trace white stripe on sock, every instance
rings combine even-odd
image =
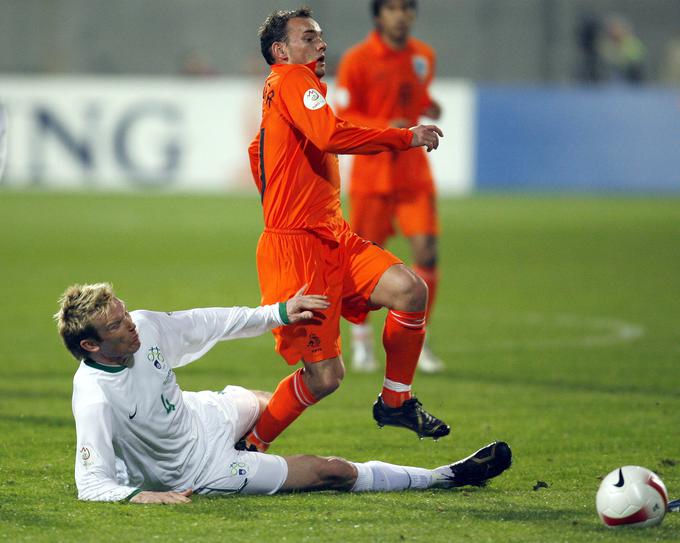
[[[301,388],[300,384],[298,380],[301,379],[300,373],[296,373],[293,379],[294,391],[297,398],[304,406],[308,407],[312,405],[307,399],[304,394]]]
[[[271,443],[264,440],[260,437],[254,428],[253,428],[252,432],[256,439],[257,439],[262,443],[266,445],[270,445]]]
[[[385,378],[384,380],[383,387],[389,390],[396,392],[411,392],[411,384],[405,384],[401,383]]]

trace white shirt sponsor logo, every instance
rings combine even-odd
[[[303,98],[303,102],[306,108],[310,110],[316,110],[321,108],[326,105],[326,101],[319,91],[315,89],[311,88],[306,91]]]

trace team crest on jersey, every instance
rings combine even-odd
[[[245,463],[241,462],[234,462],[230,464],[230,472],[232,476],[244,476],[248,474],[248,467]]]
[[[307,344],[307,348],[310,349],[310,352],[315,353],[321,351],[321,340],[316,334],[312,333],[308,335],[309,339]]]
[[[315,89],[311,88],[304,93],[303,102],[306,108],[310,110],[316,110],[321,108],[326,105],[326,101],[320,92]]]
[[[423,81],[427,78],[429,70],[429,64],[427,58],[421,55],[414,55],[412,59],[413,69],[418,78]]]
[[[162,365],[165,360],[164,356],[160,350],[158,346],[153,346],[148,349],[147,354],[147,359],[152,362],[157,369],[162,369]]]

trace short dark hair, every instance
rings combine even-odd
[[[306,6],[302,6],[295,10],[278,10],[271,13],[258,29],[258,35],[260,39],[261,51],[263,56],[269,65],[275,64],[275,60],[270,49],[275,42],[287,42],[287,24],[290,19],[299,18],[311,18],[312,14],[312,10]]]
[[[389,0],[372,0],[371,5],[371,9],[373,17],[378,17],[382,8]],[[408,8],[413,8],[411,9],[417,10],[417,0],[407,0],[406,4]]]

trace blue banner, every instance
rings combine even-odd
[[[478,189],[514,189],[659,192],[680,191],[680,90],[620,87],[566,88],[493,87],[479,86],[477,100],[477,131],[475,184]]]

